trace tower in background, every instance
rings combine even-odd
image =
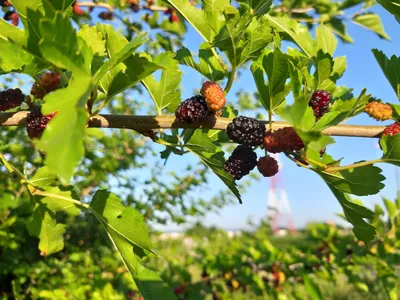
[[[282,173],[283,169],[283,165],[280,159],[279,154],[269,154],[272,156],[278,161],[279,167],[279,172],[274,176],[270,178],[270,185],[268,193],[267,218],[271,225],[272,230],[275,235],[278,234],[280,229],[284,228],[288,229],[291,233],[295,233],[295,227],[294,227],[290,205],[286,191],[284,187]]]

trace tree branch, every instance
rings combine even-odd
[[[110,5],[106,3],[102,3],[88,2],[76,2],[75,5],[82,7],[99,7],[107,9],[108,11],[113,12],[114,10],[114,8]]]
[[[227,126],[232,120],[228,118],[218,118],[214,116],[210,116],[205,120],[199,123],[185,124],[176,120],[174,116],[168,116],[164,115],[152,116],[112,115],[104,115],[92,116],[89,121],[88,127],[108,128],[132,129],[141,132],[146,132],[155,129],[188,128],[199,128],[210,129],[225,130]],[[323,131],[324,134],[332,136],[364,137],[375,138],[379,137],[385,126],[371,126],[349,125],[333,126]],[[24,111],[13,113],[0,113],[0,126],[26,126],[26,117],[29,112]],[[286,122],[274,121],[271,126],[274,130],[285,127],[292,127]],[[269,121],[260,121],[266,124]]]

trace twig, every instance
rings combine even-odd
[[[115,11],[114,10],[114,8],[110,5],[106,3],[102,3],[86,2],[76,2],[75,5],[82,7],[99,7],[104,8],[111,12]]]
[[[91,117],[89,121],[88,127],[109,128],[132,129],[141,132],[146,132],[153,129],[189,128],[198,128],[222,130],[226,130],[227,125],[233,120],[228,118],[218,118],[214,116],[210,116],[205,120],[199,123],[185,124],[176,120],[174,116],[168,116],[160,115],[156,116],[120,115],[108,115],[104,114]],[[333,126],[327,129],[323,130],[323,134],[331,136],[363,137],[374,138],[378,138],[386,126],[372,126],[350,125],[339,125]],[[25,126],[26,122],[27,111],[12,113],[0,113],[0,126]],[[287,122],[275,121],[271,123],[273,130],[286,127],[292,127]],[[268,121],[261,120],[266,125]]]

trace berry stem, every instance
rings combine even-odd
[[[376,159],[374,160],[366,161],[352,164],[344,166],[334,167],[329,167],[325,169],[325,172],[327,172],[331,173],[345,170],[362,167],[378,163],[385,162],[386,162],[385,160],[381,159]]]
[[[103,114],[95,115],[96,111],[92,116],[89,121],[88,127],[105,128],[115,128],[132,129],[141,132],[146,132],[153,129],[191,128],[195,129],[199,128],[221,130],[226,130],[227,125],[233,121],[229,118],[218,118],[212,115],[206,118],[204,121],[190,124],[178,122],[174,116],[160,115],[113,115]],[[378,138],[386,127],[382,126],[343,125],[337,125],[323,130],[322,133],[329,136],[365,137],[372,138]],[[22,111],[18,112],[12,112],[0,113],[0,126],[24,126],[26,123],[26,117],[29,111]],[[272,121],[272,128],[275,130],[286,127],[292,127],[290,123],[279,121]],[[261,119],[260,122],[267,124],[269,122]]]

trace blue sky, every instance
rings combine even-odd
[[[355,39],[355,44],[344,44],[339,41],[335,56],[347,55],[347,71],[337,84],[353,88],[356,95],[365,87],[375,97],[383,99],[384,101],[396,103],[396,96],[374,58],[371,49],[376,48],[381,50],[388,56],[395,54],[399,55],[400,39],[398,32],[400,26],[391,15],[378,5],[371,10],[380,15],[386,31],[391,38],[391,42],[383,40],[373,33],[356,25],[349,23],[348,28],[349,34]],[[290,203],[293,214],[293,220],[296,227],[303,227],[307,222],[331,220],[342,223],[340,218],[335,215],[342,211],[336,199],[321,179],[314,173],[298,167],[285,158],[281,157],[284,167],[280,172]],[[230,205],[222,209],[218,214],[211,213],[200,220],[206,225],[214,225],[228,229],[237,229],[247,227],[247,220],[257,223],[262,219],[266,218],[269,183],[269,179],[263,178],[251,185],[243,196],[243,204]],[[327,152],[335,158],[344,157],[343,163],[348,164],[356,161],[372,159],[381,157],[381,152],[377,145],[377,139],[336,137],[336,144],[329,146]],[[380,194],[366,197],[359,197],[367,207],[372,207],[376,203],[381,203],[381,195],[392,199],[397,195],[396,171],[395,167],[385,164],[379,164],[386,178],[385,187]],[[187,68],[183,68],[184,76],[182,87],[182,99],[189,97],[205,78]],[[239,79],[235,81],[232,89],[227,98],[231,102],[235,102],[235,91],[244,90],[251,92],[255,91],[255,85],[248,70],[246,70]],[[190,30],[184,44],[193,51],[197,51],[198,47],[202,41],[198,34],[192,30]],[[174,156],[167,164],[166,170],[187,163],[194,163],[198,160],[191,156],[179,157]],[[347,124],[379,125],[377,123],[362,113]],[[210,190],[204,191],[204,195],[211,195],[217,190],[224,187],[216,176],[211,175],[213,184]],[[180,230],[182,226],[170,225],[155,228],[167,230]]]

